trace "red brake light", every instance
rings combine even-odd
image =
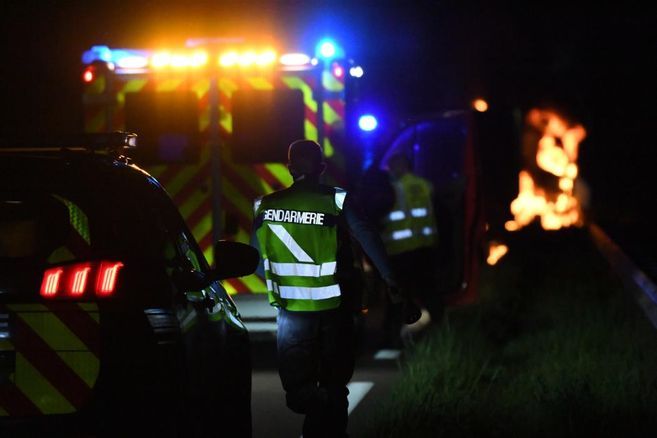
[[[97,275],[96,294],[99,296],[108,296],[113,294],[116,286],[118,276],[118,272],[124,265],[120,262],[101,262]]]
[[[89,288],[90,280],[95,274],[95,295],[98,297],[105,297],[113,295],[115,291],[119,275],[119,270],[125,265],[121,262],[117,262],[101,261],[103,262],[85,263],[81,263],[64,266],[59,266],[47,269],[44,273],[41,286],[40,295],[45,298],[83,298],[90,293]]]
[[[91,269],[91,265],[76,265],[73,266],[69,275],[69,282],[68,295],[75,297],[78,297],[84,294],[87,284],[89,273]]]
[[[52,297],[56,295],[59,289],[60,282],[64,270],[59,267],[45,270],[42,282],[40,294],[44,297]]]

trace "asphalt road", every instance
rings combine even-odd
[[[398,350],[382,350],[378,348],[381,338],[380,328],[382,308],[374,305],[363,319],[359,339],[355,373],[349,385],[350,392],[349,419],[348,432],[352,438],[362,436],[377,406],[390,390],[391,386],[398,377],[401,361]],[[275,332],[267,334],[260,333],[252,339],[253,366],[252,393],[253,438],[301,437],[303,416],[294,413],[285,406],[285,396],[277,372]]]

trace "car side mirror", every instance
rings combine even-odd
[[[213,278],[219,280],[245,276],[253,273],[257,269],[260,259],[260,255],[258,251],[250,245],[238,242],[220,240],[214,246],[214,252],[215,268],[213,271]]]

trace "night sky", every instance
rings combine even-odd
[[[319,37],[333,35],[365,69],[364,99],[395,121],[424,113],[465,106],[474,96],[483,96],[495,107],[526,109],[535,106],[551,106],[587,128],[588,135],[581,148],[582,175],[590,184],[598,219],[630,223],[651,221],[645,209],[657,195],[653,174],[652,150],[657,146],[655,138],[657,30],[656,15],[639,8],[632,10],[622,1],[606,7],[574,2],[375,2],[371,1],[221,2],[202,1],[50,2],[5,0],[0,7],[1,43],[0,97],[3,105],[0,137],[7,138],[26,132],[42,135],[80,131],[82,124],[80,53],[94,44],[124,47],[181,46],[187,37],[204,36],[269,35],[283,44],[310,50]]]

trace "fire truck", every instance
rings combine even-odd
[[[357,162],[358,147],[346,141],[357,123],[356,90],[364,69],[345,56],[345,52],[335,41],[327,39],[319,41],[313,54],[298,50],[282,51],[274,45],[258,45],[239,38],[188,40],[183,48],[164,50],[93,46],[82,55],[83,70],[85,130],[90,133],[122,130],[138,133],[139,146],[131,158],[160,182],[172,197],[200,245],[209,263],[213,263],[213,243],[221,239],[248,243],[252,241],[251,230],[254,200],[260,196],[290,185],[292,181],[285,164],[287,147],[291,141],[301,138],[316,140],[323,146],[327,160],[326,183],[345,187],[351,171],[348,164]],[[254,275],[226,280],[224,286],[230,294],[258,294],[266,292],[266,286],[261,276]]]

